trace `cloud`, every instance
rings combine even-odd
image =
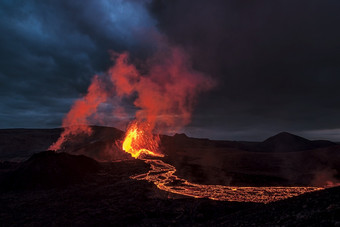
[[[63,115],[67,112],[74,101],[85,93],[90,81],[94,74],[105,72],[109,67],[111,63],[108,51],[113,50],[117,51],[128,50],[136,55],[143,52],[145,48],[153,45],[150,41],[143,37],[147,36],[146,32],[151,32],[154,28],[155,21],[150,16],[142,1],[68,1],[1,1],[0,6],[0,28],[2,35],[0,39],[0,107],[1,111],[0,120],[0,127],[56,127],[60,125]]]
[[[17,127],[57,127],[74,101],[85,93],[93,75],[105,72],[112,64],[108,50],[122,51],[127,49],[133,58],[144,58],[154,50],[154,37],[158,30],[166,35],[170,43],[181,46],[191,57],[196,70],[214,77],[219,82],[213,91],[201,96],[194,114],[192,124],[185,130],[193,136],[227,139],[239,139],[260,140],[280,131],[287,131],[300,133],[340,128],[340,107],[338,103],[340,96],[340,47],[339,12],[340,4],[338,0],[310,1],[305,0],[253,1],[196,0],[181,1],[149,0],[53,1],[5,1],[0,2],[0,32],[5,35],[0,36],[0,128]],[[330,135],[332,139],[340,137],[336,135]]]
[[[337,88],[340,84],[340,45],[338,41],[340,37],[340,30],[336,28],[340,21],[338,11],[340,7],[340,3],[334,0],[318,1],[235,1],[205,0],[185,1],[171,1],[155,0],[150,6],[150,10],[157,19],[159,29],[166,34],[172,42],[182,46],[190,53],[197,69],[213,76],[219,80],[219,86],[200,100],[192,127],[206,129],[206,137],[217,135],[224,139],[253,139],[260,140],[263,136],[281,131],[299,132],[305,130],[336,128],[340,126],[339,118],[340,108],[338,101],[340,97],[340,92]]]

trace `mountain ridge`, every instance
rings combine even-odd
[[[291,152],[309,150],[337,145],[336,143],[326,140],[309,140],[299,136],[286,132],[281,132],[261,142],[233,141],[223,140],[216,140],[196,138],[190,137],[183,133],[177,134],[171,136],[161,135],[161,142],[168,145],[167,141],[174,142],[186,146],[209,146],[231,148],[237,148],[242,150],[258,152]],[[0,160],[22,161],[34,153],[43,150],[47,150],[49,146],[57,140],[63,128],[43,129],[35,129],[21,128],[19,129],[0,129]],[[93,130],[93,134],[88,137],[81,138],[76,143],[68,147],[68,151],[76,153],[85,150],[104,150],[111,149],[114,145],[114,141],[122,140],[124,136],[124,132],[113,127],[97,126],[91,126]],[[101,159],[107,159],[107,154],[101,157]]]

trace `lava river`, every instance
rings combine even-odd
[[[136,175],[131,177],[132,179],[141,180],[146,180],[155,184],[160,189],[169,192],[197,198],[207,198],[215,200],[226,201],[248,202],[267,203],[292,197],[300,195],[305,193],[325,189],[320,187],[238,187],[218,185],[206,185],[191,183],[184,179],[180,178],[175,175],[176,169],[175,167],[162,161],[163,160],[152,158],[146,158],[147,156],[162,157],[164,156],[160,153],[149,150],[149,149],[153,149],[157,150],[158,142],[156,137],[148,130],[142,130],[147,126],[136,123],[131,124],[128,130],[122,146],[123,151],[130,153],[135,158],[139,158],[151,166],[150,171],[144,174]]]

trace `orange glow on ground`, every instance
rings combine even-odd
[[[142,123],[134,121],[129,126],[121,148],[128,153],[130,153],[132,157],[141,159],[152,167],[148,173],[132,176],[131,179],[142,180],[146,180],[155,184],[161,190],[173,193],[196,198],[208,198],[213,200],[226,201],[248,202],[267,203],[289,198],[313,191],[321,190],[324,188],[318,187],[238,187],[218,185],[209,185],[195,184],[174,175],[176,171],[175,167],[158,159],[148,159],[147,156],[164,157],[164,155],[153,151],[157,151],[159,138],[153,135],[147,123]]]
[[[264,203],[268,203],[300,195],[305,193],[324,189],[319,187],[239,187],[219,185],[209,185],[195,184],[174,175],[176,168],[160,160],[142,159],[151,166],[151,170],[147,173],[134,176],[131,177],[132,179],[152,181],[159,189],[169,192],[196,198],[208,198],[213,200],[226,201],[247,202]]]

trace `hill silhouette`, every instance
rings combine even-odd
[[[99,164],[94,160],[83,155],[72,155],[65,153],[57,153],[53,151],[46,151],[35,154],[26,161],[21,163],[16,169],[5,174],[1,183],[1,189],[16,189],[14,190],[22,189],[43,188],[58,187],[81,182],[85,179],[86,176],[99,170]]]
[[[265,151],[280,152],[284,152],[299,151],[313,149],[335,145],[337,145],[335,143],[328,141],[324,141],[320,140],[312,141],[296,135],[286,132],[282,132],[278,134],[267,139],[260,144],[260,147]]]
[[[272,136],[261,142],[240,142],[240,148],[250,151],[267,152],[291,152],[309,150],[313,150],[313,149],[329,147],[337,145],[336,143],[330,141],[324,140],[309,140],[300,136],[295,135],[287,132],[282,132]]]

